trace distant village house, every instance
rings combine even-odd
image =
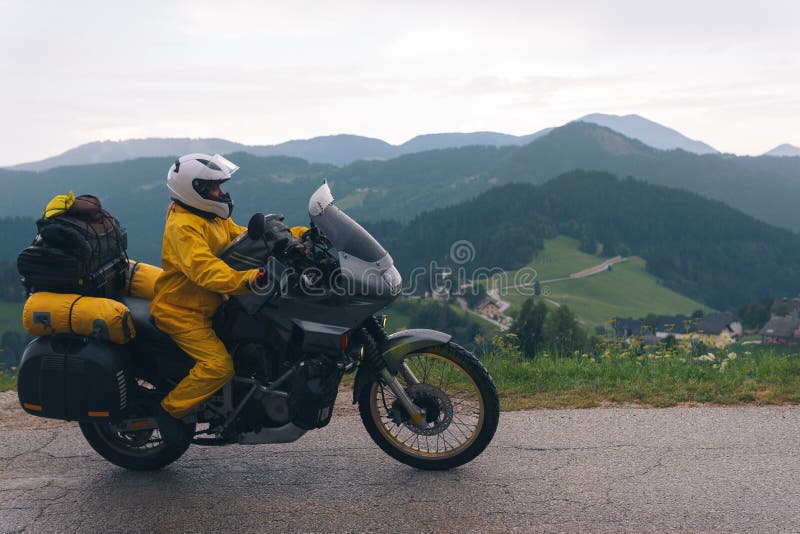
[[[476,308],[478,313],[484,316],[494,320],[500,320],[500,309],[496,303],[487,299],[480,302]]]
[[[735,342],[743,335],[743,328],[741,320],[731,312],[719,312],[705,315],[696,326],[695,330],[692,334],[693,338],[706,344],[718,347],[723,347]]]
[[[678,340],[689,339],[717,347],[723,347],[735,342],[743,333],[742,321],[731,312],[714,312],[697,319],[683,315],[669,316],[659,316],[653,325],[641,319],[621,318],[615,318],[612,324],[615,336],[620,338],[627,339],[634,337],[653,343],[663,340],[670,336]]]
[[[790,346],[800,346],[800,317],[791,316],[773,316],[765,325],[760,332],[763,344]]]

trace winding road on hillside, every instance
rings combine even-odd
[[[355,415],[336,416],[328,427],[308,434],[295,444],[214,448],[192,447],[183,458],[160,472],[129,472],[105,462],[89,448],[74,425],[36,430],[0,430],[0,532],[114,532],[227,531],[236,532],[303,531],[393,532],[540,531],[662,532],[672,530],[757,532],[800,531],[800,453],[797,446],[800,411],[799,407],[705,408],[550,410],[502,413],[496,438],[483,455],[464,467],[448,472],[422,472],[395,462],[373,444]]]
[[[539,281],[540,284],[553,283],[568,280],[584,278],[608,271],[611,266],[622,262],[627,261],[628,257],[616,256],[599,264],[569,275],[568,276]],[[487,291],[488,296],[493,299],[498,306],[501,317],[511,305],[508,301],[502,300],[499,293],[500,289],[494,287]],[[518,284],[503,287],[503,291],[524,287],[531,288],[537,281]],[[500,326],[501,330],[507,330],[508,327],[497,321],[489,319],[481,314],[481,318],[490,320],[495,324]],[[560,308],[560,304],[554,300],[545,298],[546,301]]]

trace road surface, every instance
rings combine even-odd
[[[372,444],[356,416],[335,417],[330,426],[289,445],[215,448],[192,447],[182,459],[161,472],[129,473],[103,461],[83,442],[76,428],[0,431],[0,532],[49,532],[260,531],[413,532],[426,531],[614,531],[643,532],[687,529],[693,531],[800,531],[800,408],[794,407],[734,408],[612,409],[513,412],[503,414],[495,441],[481,457],[460,469],[439,473],[417,471],[393,461]]]

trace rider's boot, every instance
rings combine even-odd
[[[192,437],[185,424],[180,420],[174,417],[164,410],[162,406],[158,404],[155,410],[155,418],[159,428],[162,438],[169,444],[173,446],[180,447],[188,446],[191,441]]]

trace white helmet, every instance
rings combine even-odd
[[[233,204],[230,195],[226,193],[215,199],[206,196],[206,191],[210,185],[220,185],[231,178],[231,175],[240,168],[219,154],[212,156],[200,153],[194,153],[177,158],[168,172],[167,183],[171,199],[190,210],[208,216],[214,216],[226,219],[232,214]]]

